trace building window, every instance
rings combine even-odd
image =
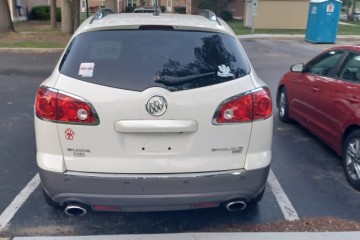
[[[128,6],[131,7],[135,7],[136,5],[136,0],[128,0]]]

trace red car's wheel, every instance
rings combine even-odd
[[[282,87],[280,90],[279,95],[278,110],[278,114],[280,121],[287,123],[290,122],[289,113],[288,107],[289,108],[288,102],[288,98],[287,91],[285,87]]]
[[[352,132],[351,133],[347,138],[344,145],[343,150],[343,164],[345,172],[347,179],[352,186],[357,189],[360,190],[360,130],[356,130]]]

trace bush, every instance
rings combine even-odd
[[[162,13],[164,13],[166,9],[166,7],[164,6],[160,6]]]
[[[228,21],[233,20],[233,16],[232,12],[227,10],[223,10],[222,12],[221,10],[221,17],[224,21]]]
[[[136,7],[137,6],[126,6],[125,11],[125,12],[130,13],[132,13]]]
[[[175,13],[186,14],[186,7],[184,6],[176,6],[175,5],[174,10]]]
[[[29,15],[29,19],[32,20],[42,20],[46,21],[50,20],[50,6],[39,6],[32,8],[32,9]],[[62,9],[58,8],[56,10],[56,20],[60,22],[61,20],[61,10]]]

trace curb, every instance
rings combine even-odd
[[[303,34],[246,34],[244,35],[237,35],[238,40],[239,39],[265,39],[286,40],[304,40],[305,42],[305,35]],[[35,54],[39,54],[58,53],[62,53],[64,49],[62,48],[0,48],[0,53],[12,53]],[[338,35],[336,40],[353,42],[354,41],[360,41],[360,36],[356,35]]]
[[[307,239],[316,240],[337,240],[341,239],[352,240],[360,240],[360,232],[289,232],[285,232],[255,233],[244,232],[242,233],[191,233],[169,234],[146,234],[118,235],[109,235],[87,236],[59,237],[16,237],[12,240],[43,240],[47,239],[58,240],[72,240],[76,239],[85,240],[98,240],[102,239],[113,240],[216,240],[220,239],[233,240],[270,240],[274,239],[279,240],[309,240]]]
[[[236,36],[240,39],[268,39],[287,40],[304,40],[305,42],[305,34],[246,34],[244,35],[238,35]],[[338,35],[336,38],[336,40],[347,41],[360,41],[360,36],[356,35]]]
[[[0,48],[0,53],[22,53],[27,54],[34,53],[38,54],[55,53],[62,53],[64,49],[62,48]]]

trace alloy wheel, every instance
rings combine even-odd
[[[356,181],[360,180],[360,138],[354,138],[349,141],[346,151],[345,164],[346,170],[348,174],[348,176],[352,178],[355,182]]]

